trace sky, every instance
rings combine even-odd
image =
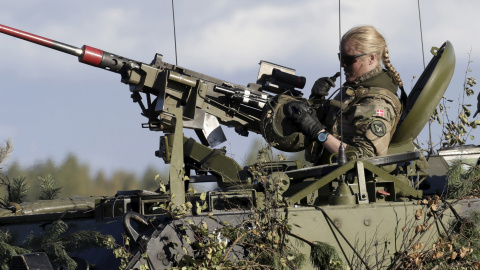
[[[480,37],[477,33],[480,26],[480,18],[476,13],[480,8],[480,1],[423,0],[417,1],[363,0],[322,1],[314,0],[284,1],[183,0],[174,2],[176,27],[177,57],[175,51],[172,10],[172,1],[160,0],[127,1],[123,0],[109,1],[20,0],[0,3],[0,24],[6,25],[78,47],[88,45],[149,64],[157,52],[164,55],[164,61],[182,66],[227,81],[243,85],[256,81],[260,59],[296,69],[297,74],[307,78],[307,83],[303,91],[307,97],[316,78],[335,75],[339,65],[337,56],[339,36],[352,27],[366,24],[375,26],[386,38],[392,63],[403,79],[407,94],[423,69],[422,34],[426,61],[431,60],[430,48],[439,46],[448,39],[456,51],[456,64],[454,76],[446,94],[450,99],[459,100],[466,71],[470,59],[470,76],[480,79]],[[15,149],[9,161],[17,161],[26,168],[48,158],[60,163],[71,152],[95,171],[101,170],[108,174],[119,169],[142,173],[148,165],[164,168],[163,161],[153,156],[158,147],[160,133],[140,128],[147,119],[140,115],[140,108],[131,101],[128,86],[121,83],[119,75],[80,63],[72,56],[5,35],[0,34],[0,140],[12,139]],[[229,155],[242,164],[248,154],[247,150],[260,136],[255,134],[245,137],[238,136],[232,129],[224,128],[228,141],[220,146],[226,146]],[[420,30],[418,5],[420,5],[422,36]],[[187,132],[187,136],[196,136]]]

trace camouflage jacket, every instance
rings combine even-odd
[[[332,135],[339,139],[341,138],[341,127],[343,127],[343,141],[348,144],[347,151],[354,151],[364,157],[375,156],[381,156],[387,154],[389,144],[401,114],[401,104],[396,94],[398,87],[392,75],[388,71],[380,69],[380,67],[364,75],[353,82],[348,82],[344,84],[339,94],[330,102],[328,112],[323,121]],[[340,100],[340,93],[342,96],[342,103]]]

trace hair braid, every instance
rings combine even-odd
[[[403,87],[403,82],[400,77],[400,75],[393,66],[390,61],[389,55],[388,52],[388,48],[385,46],[383,53],[382,58],[383,63],[386,69],[392,73],[394,77],[397,82],[399,87]]]

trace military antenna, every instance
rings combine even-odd
[[[425,61],[424,47],[423,38],[422,22],[421,19],[420,4],[420,0],[417,0],[418,6],[419,23],[420,31],[421,42],[422,50],[423,63],[424,69],[426,68]]]
[[[347,161],[344,144],[343,143],[343,109],[341,105],[340,108],[340,112],[341,110],[340,119],[340,145],[338,151],[338,158],[337,163],[341,166],[348,162]],[[339,43],[341,47],[341,0],[338,1],[339,5],[338,9],[339,17]],[[343,94],[342,87],[343,83],[342,80],[342,76],[340,76],[340,103],[343,104]],[[341,67],[342,69],[341,61],[339,61],[339,71],[341,75]],[[340,46],[340,59],[342,59],[342,51]]]
[[[172,7],[173,23],[174,36],[175,52],[175,60],[176,60],[175,64],[178,65],[177,53],[177,49],[176,34],[176,28],[175,19],[174,4],[174,0],[172,0]]]
[[[423,34],[421,18],[420,6],[420,2],[421,1],[417,0],[418,11],[419,21],[420,34],[422,51],[423,63],[424,69],[426,68],[425,61],[424,47],[423,38]],[[431,130],[432,122],[430,121],[428,121],[428,130],[429,130],[428,134],[429,134],[428,152],[427,161],[429,158],[433,153],[432,134]]]

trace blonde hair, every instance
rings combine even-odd
[[[341,47],[348,40],[353,43],[353,45],[359,52],[364,53],[376,53],[381,56],[382,63],[386,69],[392,73],[399,86],[402,87],[403,83],[398,72],[396,70],[392,65],[389,58],[388,50],[386,42],[383,36],[372,26],[361,26],[355,27],[351,29],[343,35],[341,42]],[[378,58],[379,63],[380,65],[380,58]]]

